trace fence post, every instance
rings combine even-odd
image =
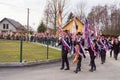
[[[47,59],[48,61],[48,57],[49,45],[48,41],[49,39],[47,37]]]
[[[23,43],[21,38],[20,43],[20,63],[22,63],[22,43]]]

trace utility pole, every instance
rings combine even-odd
[[[46,18],[46,25],[47,31],[46,29],[47,33],[47,52],[46,57],[47,55],[47,61],[49,58],[48,59],[49,54],[48,56],[49,50],[49,43],[48,39],[49,41],[48,35],[49,37],[48,33],[49,35],[48,28],[48,11],[46,10],[47,17]]]
[[[30,36],[29,32],[30,34],[29,29],[29,8],[27,8],[27,43],[29,40]]]

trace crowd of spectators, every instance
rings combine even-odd
[[[55,35],[47,33],[35,33],[31,35],[27,35],[27,32],[26,34],[16,33],[0,33],[0,39],[11,40],[18,40],[22,39],[24,41],[30,40],[28,41],[33,42],[38,42],[42,44],[47,44],[53,46],[55,46],[57,41],[57,37]]]
[[[30,38],[30,42],[38,42],[42,44],[47,44],[53,46],[55,46],[57,41],[57,37],[55,35],[47,33],[39,33],[37,34],[31,35]]]

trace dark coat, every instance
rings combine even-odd
[[[68,53],[69,52],[68,49],[65,48],[62,43],[62,39],[61,39],[58,45],[58,46],[61,45],[62,45],[62,53]],[[64,39],[69,46],[71,46],[72,42],[70,38],[67,37],[65,38]]]
[[[113,45],[113,49],[115,53],[119,53],[120,47],[120,43],[119,41],[117,45],[114,41]]]

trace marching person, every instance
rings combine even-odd
[[[62,41],[62,38],[60,42],[58,45],[58,46],[61,45],[62,45],[62,65],[60,69],[63,70],[65,67],[65,71],[66,70],[69,70],[70,69],[69,64],[68,57],[67,56],[69,52],[69,51],[65,45]],[[71,43],[70,43],[68,35],[68,31],[66,30],[64,31],[63,32],[63,37],[67,45],[70,46]],[[66,63],[66,69],[65,66],[64,64]]]
[[[114,41],[114,37],[113,36],[110,43],[111,45],[110,56],[111,57],[112,57],[113,45]]]
[[[106,49],[107,51],[106,44],[107,42],[105,38],[105,35],[102,35],[100,41],[97,43],[100,45],[101,49],[100,54],[101,60],[101,64],[104,64],[106,60]]]
[[[120,47],[120,43],[118,39],[116,37],[115,40],[113,44],[114,57],[116,61],[117,59]]]
[[[86,58],[86,57],[83,50],[84,43],[84,39],[82,37],[82,33],[78,32],[77,35],[77,37],[74,43],[75,47],[75,59],[73,60],[73,64],[76,60],[77,62],[77,66],[75,71],[73,72],[78,73],[78,71],[81,71],[81,65],[82,57]]]
[[[88,71],[92,72],[96,70],[95,58],[96,58],[98,51],[97,40],[95,39],[93,40],[92,41],[90,46],[88,46],[88,50],[90,55],[90,63],[91,69]]]

